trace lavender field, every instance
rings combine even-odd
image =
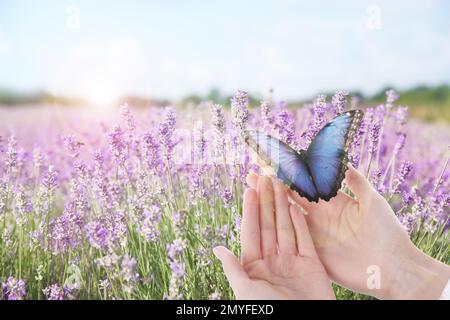
[[[349,154],[352,163],[369,178],[371,182],[389,202],[416,245],[435,258],[450,264],[450,187],[449,155],[450,127],[445,124],[431,124],[408,118],[408,108],[395,104],[398,97],[394,91],[386,92],[386,103],[376,106],[350,105],[351,98],[344,92],[338,92],[332,97],[318,96],[316,100],[299,108],[290,107],[286,102],[266,100],[250,108],[246,91],[238,91],[228,105],[218,105],[208,101],[195,105],[141,108],[125,105],[118,109],[67,108],[51,105],[9,108],[0,108],[0,299],[232,299],[233,295],[219,263],[212,254],[212,248],[221,243],[239,253],[239,233],[241,217],[241,199],[247,173],[261,170],[241,139],[241,132],[251,128],[266,131],[299,150],[306,148],[319,130],[328,120],[349,108],[361,108],[366,114]],[[365,297],[335,286],[338,299],[357,299]]]

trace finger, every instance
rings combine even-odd
[[[309,213],[315,210],[317,206],[317,204],[309,201],[305,198],[300,196],[297,192],[291,189],[288,189],[288,194],[290,199],[300,206],[308,213]]]
[[[260,219],[261,245],[262,257],[271,255],[276,254],[277,249],[276,236],[275,220],[274,211],[274,199],[273,186],[270,178],[266,176],[262,176],[258,181],[258,197],[260,209]]]
[[[301,256],[311,257],[315,257],[317,256],[313,241],[309,232],[308,226],[305,219],[304,215],[296,205],[290,205],[290,211],[291,217],[295,231],[297,241],[297,245],[298,251]]]
[[[316,204],[307,200],[306,198],[300,196],[297,192],[292,190],[293,189],[288,188],[287,191],[288,194],[290,199],[299,205],[306,211],[310,211],[314,209]],[[255,189],[256,191],[258,182],[260,176],[254,173],[249,173],[246,177],[246,181],[249,187]]]
[[[372,190],[372,188],[370,184],[364,176],[349,163],[345,181],[350,189],[356,196],[359,199],[364,199],[369,195]]]
[[[238,294],[241,290],[241,288],[245,287],[247,280],[249,280],[248,276],[243,267],[235,255],[230,251],[226,248],[222,246],[218,246],[213,249],[214,255],[221,261],[224,272],[236,296],[238,296]]]
[[[249,173],[246,177],[246,181],[249,187],[256,190],[259,177],[257,174],[253,173]]]
[[[275,200],[276,224],[276,232],[279,251],[287,253],[294,254],[297,252],[297,248],[295,238],[295,234],[291,219],[289,212],[289,206],[287,194],[285,185],[280,181],[276,179],[273,179],[274,193]]]
[[[261,258],[261,253],[259,215],[259,206],[258,197],[256,191],[252,189],[248,189],[244,192],[243,207],[243,214],[241,230],[242,256],[242,262],[244,265],[250,262],[257,260]]]

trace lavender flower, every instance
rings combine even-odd
[[[124,120],[127,129],[131,136],[133,134],[136,128],[136,123],[133,115],[127,103],[126,103],[122,105],[120,109],[122,118]]]
[[[110,271],[114,271],[116,268],[120,263],[122,257],[113,252],[111,252],[111,253],[96,259],[95,264],[99,267],[105,268],[106,270]]]
[[[50,240],[50,246],[53,254],[58,255],[64,253],[70,248],[75,248],[79,244],[80,240],[84,217],[76,202],[72,201],[66,205],[63,214],[55,219],[50,226],[51,232],[49,236]]]
[[[231,106],[233,123],[236,129],[240,135],[244,134],[246,129],[249,116],[249,113],[247,107],[249,101],[247,92],[240,90],[238,90],[232,98],[231,101]]]
[[[92,221],[85,226],[86,234],[87,238],[89,242],[92,247],[100,249],[104,249],[108,247],[110,243],[110,233],[108,229],[104,227],[102,223],[99,221]]]
[[[2,284],[2,288],[4,297],[8,300],[23,300],[27,294],[25,281],[21,279],[17,279],[11,276],[7,279],[7,281],[3,283]]]
[[[376,152],[378,147],[378,141],[380,137],[381,122],[377,119],[371,125],[369,129],[368,136],[369,134],[369,143],[368,150],[370,154],[372,154]]]
[[[373,170],[370,181],[375,188],[381,193],[383,192],[380,185],[380,179],[382,175],[382,173],[380,169],[379,168],[375,168],[377,169]]]
[[[162,216],[161,209],[157,206],[154,205],[150,207],[150,210],[144,209],[141,220],[141,227],[140,229],[141,233],[147,241],[156,241],[160,234],[159,230],[157,228],[158,223],[161,221]]]
[[[164,157],[168,163],[172,159],[173,151],[176,143],[173,135],[175,128],[176,121],[175,117],[175,113],[172,107],[167,107],[165,110],[165,115],[164,119],[160,124],[158,129],[159,135],[160,141],[161,139],[161,144],[164,148]]]
[[[136,266],[137,262],[135,258],[126,255],[122,258],[121,265],[121,270],[120,274],[122,282],[122,287],[124,291],[130,294],[133,292],[135,283],[139,280],[139,275],[136,270]]]
[[[289,145],[290,145],[294,142],[295,138],[295,120],[293,116],[287,109],[283,109],[277,114],[276,119],[276,123],[275,125],[279,133],[279,136],[281,140]]]
[[[203,186],[203,168],[201,167],[193,167],[190,174],[189,179],[189,191],[190,199],[193,203],[195,202],[195,198],[197,198],[201,199],[205,197],[205,189]]]
[[[4,214],[5,214],[5,209],[6,209],[9,192],[9,187],[7,183],[5,182],[1,182],[0,180],[0,218],[4,219],[5,218],[1,216]]]
[[[399,96],[395,90],[391,89],[387,91],[386,92],[386,98],[387,96],[386,103],[387,101],[386,105],[387,109],[391,109],[393,107],[393,103],[399,99]]]
[[[42,181],[42,186],[48,195],[49,194],[56,188],[57,184],[58,171],[51,165],[48,168],[48,170],[47,174]]]
[[[406,106],[399,106],[396,113],[395,114],[395,118],[398,125],[398,127],[397,131],[405,125],[407,121],[408,113],[408,107]]]
[[[125,142],[125,134],[122,128],[118,126],[116,126],[108,132],[108,139],[110,147],[111,154],[112,154],[115,160],[118,165],[123,165],[126,159],[128,151],[127,150],[127,146]]]
[[[264,130],[268,132],[270,132],[273,126],[273,117],[271,114],[271,103],[268,101],[262,101],[260,107],[261,113],[261,117],[263,121]]]
[[[6,168],[10,170],[16,167],[17,165],[18,156],[17,145],[17,140],[15,136],[11,135],[8,142],[8,146],[6,156],[7,156],[5,166],[6,164]]]
[[[337,91],[335,95],[333,95],[332,100],[332,104],[335,114],[337,115],[342,113],[345,112],[347,100],[348,92],[344,91]]]
[[[63,141],[66,148],[69,152],[71,157],[76,158],[79,156],[81,147],[85,144],[81,142],[80,142],[76,139],[75,135],[69,135],[63,137]]]
[[[403,148],[405,144],[406,136],[406,134],[402,133],[404,134],[400,134],[396,143],[393,150],[393,154],[396,156],[398,155]]]
[[[99,288],[102,290],[107,290],[109,289],[111,285],[108,279],[102,279],[104,280],[100,280],[99,284]]]
[[[222,158],[225,154],[225,129],[226,131],[225,122],[225,118],[222,105],[216,104],[212,106],[212,126],[213,124],[215,134],[214,135],[215,152],[214,154],[216,158]]]
[[[392,193],[396,193],[401,185],[403,184],[406,179],[410,174],[412,170],[412,163],[409,161],[403,161],[401,164],[397,173],[393,188]]]
[[[25,193],[23,185],[19,185],[15,193],[15,205],[16,221],[18,225],[23,225],[27,223],[27,214],[32,211],[32,204],[30,199],[28,199]]]
[[[179,239],[183,238],[185,230],[183,220],[184,220],[183,211],[177,211],[173,213],[172,219],[173,225],[173,229],[177,238]]]
[[[198,161],[203,162],[205,159],[206,145],[206,141],[203,123],[200,120],[196,125],[194,129],[194,163]]]
[[[42,290],[48,301],[49,300],[65,300],[65,292],[63,287],[58,284],[53,284],[47,287]]]
[[[314,103],[312,108],[313,114],[313,118],[312,123],[310,123],[306,132],[304,135],[304,140],[305,138],[304,144],[302,147],[304,150],[308,146],[322,128],[325,123],[326,100],[326,96],[320,94],[316,99],[315,103]]]
[[[183,252],[185,248],[186,244],[182,240],[178,239],[176,239],[171,243],[166,246],[166,248],[167,254],[170,260],[174,260],[178,258]]]
[[[222,193],[222,199],[224,203],[225,208],[230,208],[231,204],[233,200],[233,194],[231,190],[227,188],[225,188]]]
[[[181,290],[181,288],[185,274],[184,265],[182,261],[182,255],[186,245],[183,241],[179,239],[174,239],[176,240],[167,246],[168,263],[172,272],[169,285],[169,290],[168,299],[182,299],[183,297]]]
[[[159,172],[160,164],[161,166],[160,147],[155,136],[150,132],[148,132],[143,135],[141,139],[141,143],[143,151],[144,159],[148,167],[151,172],[155,173]]]

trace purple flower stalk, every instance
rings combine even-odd
[[[334,111],[335,114],[338,115],[344,112],[345,112],[347,101],[348,92],[346,91],[337,91],[335,95],[333,95],[332,100],[332,104]]]
[[[404,183],[406,179],[410,174],[413,168],[412,163],[409,161],[403,161],[400,166],[395,179],[394,186],[391,192],[394,193],[398,192],[400,186]]]
[[[233,123],[238,132],[238,134],[242,135],[246,129],[249,116],[249,112],[247,108],[249,101],[247,92],[240,90],[239,89],[231,99],[231,105],[232,117]]]
[[[183,297],[181,290],[182,285],[185,273],[184,266],[182,259],[182,255],[186,245],[183,241],[179,239],[175,239],[172,243],[167,245],[168,263],[172,272],[169,285],[169,290],[168,299],[182,299]]]
[[[42,186],[42,191],[46,194],[51,194],[56,187],[57,187],[58,177],[58,172],[59,171],[55,170],[54,166],[50,165],[48,168],[48,172],[47,173],[43,179],[41,184]]]
[[[313,116],[312,123],[310,123],[306,132],[304,136],[305,141],[302,147],[305,148],[308,146],[322,128],[326,121],[325,117],[326,105],[326,95],[318,95],[315,102],[312,107]]]
[[[131,135],[133,134],[136,128],[136,123],[133,115],[127,103],[126,103],[120,107],[122,108],[120,109],[122,118],[124,121],[126,125],[126,127],[130,134]]]
[[[191,170],[189,177],[189,194],[193,204],[195,198],[203,199],[205,196],[205,189],[203,185],[203,179],[204,171],[202,167],[200,166],[194,166]]]
[[[212,106],[212,124],[214,128],[214,136],[215,154],[214,154],[216,158],[221,158],[225,156],[225,129],[226,131],[225,122],[225,118],[222,105],[216,104]]]
[[[176,239],[171,243],[166,246],[166,248],[167,254],[170,260],[175,260],[182,254],[184,250],[186,245],[184,241],[180,239]]]
[[[151,132],[147,132],[142,136],[141,141],[143,152],[144,159],[150,171],[154,173],[158,173],[161,163],[160,150],[160,146],[156,138]]]
[[[66,296],[66,293],[63,287],[58,284],[53,284],[47,287],[42,290],[47,300],[65,300]]]
[[[116,126],[110,130],[108,134],[108,139],[110,147],[111,154],[112,154],[115,160],[118,165],[123,165],[126,159],[127,155],[127,146],[125,142],[125,135],[124,131],[121,127],[117,126]]]
[[[91,246],[98,249],[103,249],[107,248],[110,243],[110,234],[108,229],[104,227],[102,223],[99,221],[92,221],[85,226],[86,234],[86,236]]]
[[[271,109],[272,107],[270,102],[268,101],[262,101],[260,107],[261,113],[261,117],[263,121],[264,130],[269,133],[270,133],[273,127],[273,117],[271,114]]]
[[[224,204],[225,208],[230,208],[233,200],[233,194],[231,190],[227,188],[225,188],[222,193],[222,197]]]
[[[157,227],[158,223],[161,221],[162,215],[161,210],[157,205],[152,205],[149,210],[145,209],[143,210],[141,222],[141,227],[140,229],[141,233],[147,241],[157,241],[159,237],[160,233]]]
[[[406,124],[408,116],[408,107],[406,106],[399,106],[396,113],[395,114],[395,118],[398,125],[398,127],[397,131],[398,131]]]
[[[386,105],[387,109],[391,109],[393,107],[393,103],[399,99],[399,95],[398,94],[395,90],[391,89],[386,91]]]
[[[54,255],[58,255],[64,253],[70,248],[74,248],[79,245],[82,233],[82,228],[84,221],[84,217],[76,201],[71,201],[66,206],[62,215],[57,217],[50,225],[51,230],[49,235],[50,241],[50,247]]]
[[[163,146],[164,150],[164,156],[168,163],[172,158],[174,148],[176,143],[175,144],[173,133],[174,133],[176,121],[174,109],[171,107],[167,107],[165,110],[165,116],[163,120],[160,124],[158,129],[159,137],[161,141],[161,145]]]
[[[79,156],[81,147],[85,144],[81,142],[80,142],[76,139],[75,135],[69,135],[63,137],[63,141],[64,145],[69,152],[71,157],[76,158]]]
[[[5,283],[2,283],[2,288],[4,297],[8,300],[23,300],[27,294],[25,281],[21,279],[17,279],[11,276],[10,276]]]
[[[137,262],[135,258],[126,255],[122,258],[121,267],[121,271],[122,279],[126,281],[127,282],[131,282],[135,281],[138,277],[136,273],[136,266]]]
[[[194,163],[197,163],[197,161],[201,163],[205,162],[205,155],[207,142],[206,141],[203,123],[200,120],[196,125],[194,129]]]
[[[18,156],[17,145],[17,141],[14,135],[11,135],[8,142],[8,146],[6,156],[7,156],[6,161],[6,167],[10,170],[17,166]]]
[[[289,145],[290,145],[294,142],[295,138],[295,121],[294,117],[287,109],[283,109],[277,114],[276,119],[276,127],[278,130],[280,139]]]
[[[370,154],[374,154],[377,150],[379,138],[380,138],[381,123],[378,119],[373,122],[369,128],[368,139],[369,137],[369,143],[368,150]]]

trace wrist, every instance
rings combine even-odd
[[[406,251],[402,257],[398,257],[398,262],[392,265],[391,271],[387,278],[387,283],[379,298],[384,299],[439,299],[442,292],[450,277],[450,267],[428,256],[412,245],[411,249]]]

